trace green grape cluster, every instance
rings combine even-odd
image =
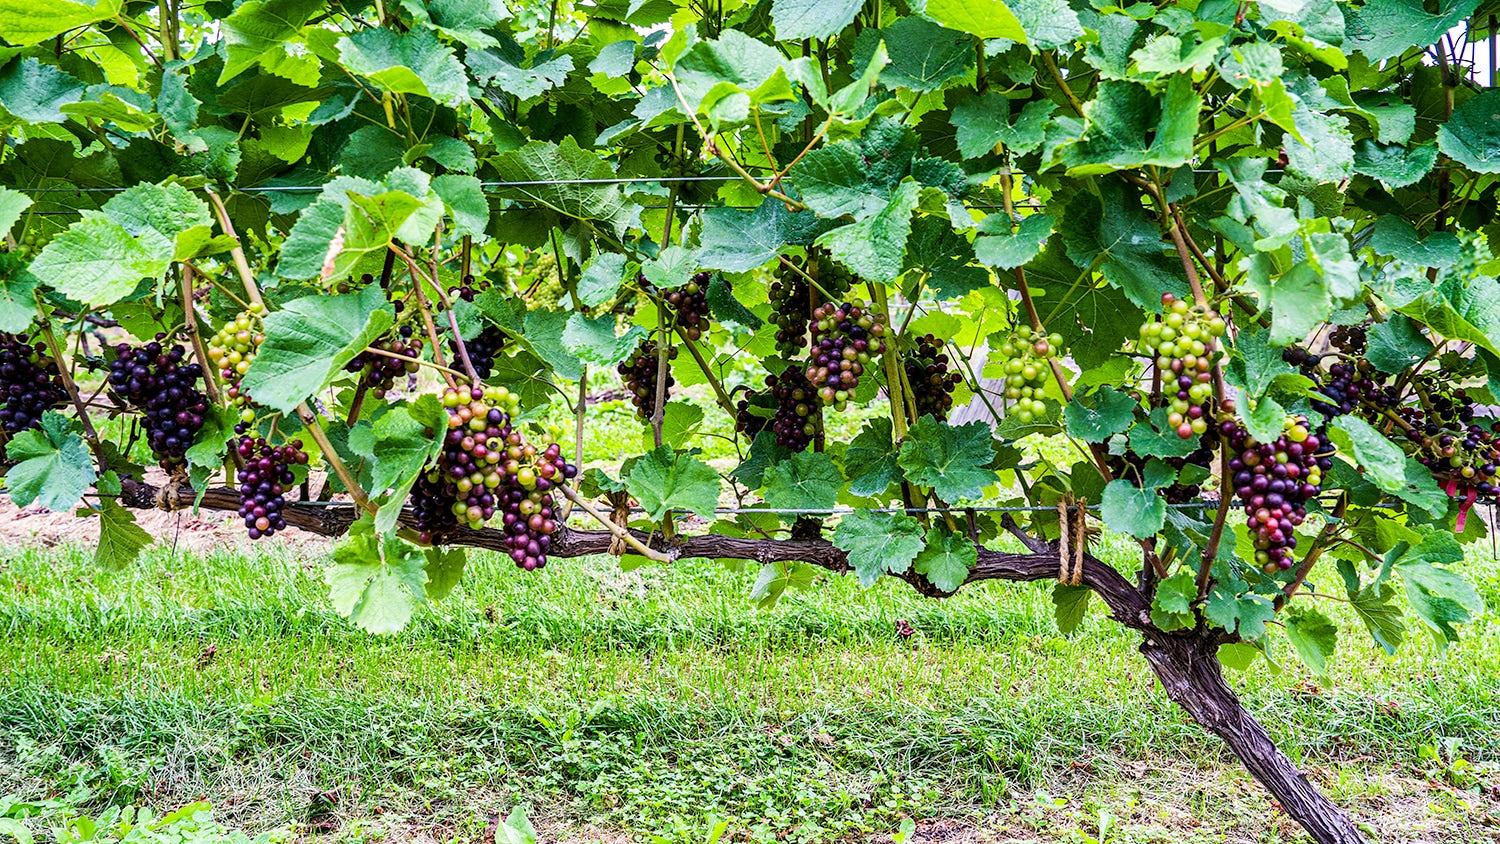
[[[1209,403],[1213,396],[1212,365],[1218,338],[1223,336],[1227,326],[1222,316],[1201,305],[1194,305],[1165,292],[1161,297],[1164,308],[1161,319],[1146,322],[1139,330],[1139,347],[1152,355],[1161,375],[1164,393],[1170,397],[1168,423],[1182,439],[1200,436],[1207,430],[1210,420]]]
[[[1064,339],[1058,334],[1046,335],[1025,324],[1018,324],[996,351],[1003,361],[1004,389],[1008,414],[1025,424],[1046,413],[1046,407],[1042,399],[1046,382],[1051,376],[1051,360],[1060,353]]]
[[[239,408],[241,422],[248,425],[256,420],[250,397],[244,393],[240,385],[241,379],[252,363],[264,338],[260,323],[266,309],[260,303],[252,303],[248,308],[226,322],[208,342],[207,355],[225,387],[225,396],[232,407]]]

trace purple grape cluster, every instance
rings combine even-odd
[[[953,394],[961,379],[959,372],[949,372],[949,358],[943,350],[943,344],[934,335],[928,334],[916,339],[915,349],[903,358],[903,364],[907,380],[913,392],[917,417],[930,415],[939,421],[945,421],[953,405]]]
[[[359,353],[344,367],[349,373],[359,373],[362,382],[375,398],[383,398],[392,387],[398,377],[416,372],[420,366],[413,360],[404,360],[367,349]],[[415,359],[420,358],[424,345],[422,339],[415,336],[411,325],[403,325],[394,336],[387,335],[374,342],[373,348]]]
[[[709,312],[706,293],[711,276],[709,272],[698,272],[687,284],[663,292],[663,301],[675,316],[675,324],[689,340],[697,341],[710,327],[708,318]]]
[[[67,400],[67,394],[61,384],[56,363],[46,352],[46,345],[42,342],[31,343],[25,335],[0,334],[0,403],[0,426],[6,433],[13,434],[38,426],[43,412],[63,405]]]
[[[497,326],[488,325],[475,337],[461,343],[476,374],[481,380],[486,379],[492,374],[494,361],[508,344],[509,336]],[[459,343],[450,337],[449,346],[456,358]]]
[[[291,466],[308,464],[308,457],[300,440],[293,440],[281,446],[273,446],[263,438],[246,435],[237,439],[235,448],[244,465],[237,473],[241,500],[239,511],[251,539],[268,537],[287,527],[283,512],[286,502],[283,493],[295,482]]]
[[[794,365],[789,365],[780,376],[767,376],[766,383],[772,396],[776,401],[776,413],[771,417],[770,428],[777,444],[794,452],[802,452],[824,432],[820,397],[812,382]]]
[[[630,395],[630,400],[640,418],[648,420],[652,418],[656,409],[658,358],[658,345],[653,341],[649,340],[641,344],[631,357],[617,366],[617,372],[622,377],[625,389]],[[668,366],[665,375],[665,391],[669,392],[675,381]],[[667,350],[667,360],[675,360],[677,356],[676,345]]]
[[[883,314],[869,314],[863,301],[856,299],[842,304],[826,303],[813,310],[812,341],[809,361],[805,371],[806,379],[815,386],[824,405],[843,411],[857,386],[867,364],[886,349],[884,338],[886,328]]]
[[[1321,452],[1326,444],[1310,427],[1305,417],[1288,417],[1282,432],[1274,442],[1262,443],[1254,440],[1235,419],[1221,423],[1220,429],[1226,443],[1234,455],[1228,465],[1236,495],[1243,506],[1255,551],[1255,562],[1268,574],[1289,569],[1293,566],[1292,552],[1298,546],[1294,531],[1306,516],[1305,503],[1318,495],[1324,472],[1332,467],[1331,452]]]
[[[116,359],[110,363],[109,385],[117,400],[142,412],[148,445],[164,467],[179,466],[201,427],[210,403],[197,386],[204,373],[198,363],[184,363],[186,353],[180,345],[164,346],[166,334],[158,334],[156,340],[138,348],[122,343],[116,347]]]
[[[1465,510],[1476,500],[1493,502],[1500,498],[1500,439],[1500,422],[1493,421],[1485,428],[1476,418],[1473,398],[1462,388],[1454,389],[1448,384],[1430,376],[1421,376],[1415,382],[1425,399],[1425,406],[1404,406],[1398,413],[1408,424],[1407,436],[1416,446],[1415,456],[1449,495],[1466,500]]]

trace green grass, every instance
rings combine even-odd
[[[1295,840],[1295,832],[1227,754],[1167,703],[1127,633],[1094,613],[1078,635],[1056,635],[1047,585],[993,584],[941,601],[923,600],[897,582],[864,590],[833,576],[763,612],[745,605],[754,574],[699,562],[622,574],[610,559],[560,561],[528,575],[490,555],[475,556],[461,588],[395,638],[366,637],[330,611],[321,579],[322,554],[270,547],[189,557],[157,550],[125,572],[100,572],[82,549],[16,551],[0,574],[0,792],[87,808],[136,803],[164,810],[204,797],[215,803],[219,819],[250,831],[336,827],[342,839],[480,838],[491,815],[524,801],[552,839],[702,841],[715,818],[726,818],[739,839],[817,841],[894,832],[903,816],[1003,830],[1027,840],[1084,841],[1104,812],[1121,819],[1113,842]],[[1386,658],[1336,605],[1343,628],[1333,686],[1318,688],[1283,647],[1279,674],[1264,665],[1231,679],[1289,753],[1338,799],[1394,831],[1451,830],[1443,841],[1492,840],[1500,780],[1500,623],[1487,616],[1444,653],[1415,628],[1403,652]],[[1500,565],[1486,558],[1471,565],[1489,606],[1500,606]],[[899,618],[919,631],[907,641],[893,634]]]

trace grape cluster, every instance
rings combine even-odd
[[[796,355],[807,343],[807,329],[810,316],[810,286],[798,270],[784,264],[778,264],[774,279],[769,286],[768,293],[771,310],[768,321],[778,328],[775,337],[777,352],[784,357]]]
[[[1336,326],[1330,331],[1329,338],[1330,345],[1338,349],[1348,356],[1357,357],[1364,355],[1367,349],[1367,336],[1368,326],[1364,324],[1346,326],[1344,325]]]
[[[833,297],[842,297],[854,285],[856,278],[845,266],[832,258],[825,250],[816,247],[809,250],[807,269],[808,273],[817,280],[818,286],[826,295]]]
[[[117,400],[142,411],[148,444],[164,467],[180,465],[187,450],[203,424],[209,401],[196,387],[204,372],[197,363],[184,363],[185,353],[180,345],[164,346],[165,334],[158,334],[156,340],[138,348],[121,343],[116,348],[117,359],[110,363],[109,385]]]
[[[467,302],[473,302],[477,294],[475,277],[471,274],[467,274],[462,277],[459,286],[448,288],[448,294],[451,300],[461,299]]]
[[[1050,362],[1061,350],[1063,339],[1059,334],[1045,335],[1023,323],[1017,325],[996,351],[1001,358],[1005,383],[1004,394],[1007,400],[1007,412],[1021,422],[1026,423],[1046,413],[1046,407],[1042,400],[1045,384],[1051,375]]]
[[[45,411],[62,405],[67,399],[67,394],[61,385],[57,365],[45,351],[45,343],[38,342],[34,344],[24,335],[0,334],[0,403],[0,428],[11,434],[36,427]]]
[[[1255,562],[1269,575],[1293,566],[1292,551],[1298,546],[1294,531],[1306,516],[1306,502],[1317,496],[1324,472],[1332,467],[1332,453],[1321,451],[1326,444],[1310,427],[1305,417],[1288,417],[1282,432],[1274,442],[1262,443],[1253,439],[1236,420],[1228,420],[1220,424],[1223,437],[1234,455],[1228,463],[1234,489],[1246,515],[1255,551]]]
[[[953,392],[962,379],[958,372],[949,372],[949,358],[943,350],[943,343],[929,333],[916,339],[916,348],[904,358],[903,363],[907,380],[914,394],[916,413],[918,417],[930,415],[939,421],[945,421],[953,405]]]
[[[474,338],[462,342],[464,348],[477,376],[482,380],[489,378],[493,370],[494,361],[508,344],[510,338],[504,331],[494,325],[486,325],[484,329]],[[451,337],[448,343],[456,358],[458,350],[458,343]]]
[[[218,371],[225,388],[225,395],[232,406],[240,408],[240,422],[248,424],[254,422],[255,414],[250,406],[251,400],[240,385],[243,376],[248,370],[264,340],[264,335],[260,329],[259,322],[264,313],[264,306],[253,302],[247,309],[226,322],[209,341],[207,351],[208,360]]]
[[[308,457],[300,440],[293,440],[282,446],[272,446],[263,438],[246,435],[237,439],[235,448],[244,465],[237,473],[240,488],[240,499],[239,515],[243,518],[251,540],[270,536],[287,527],[283,512],[285,504],[284,492],[295,482],[291,466],[308,464]]]
[[[1475,417],[1473,400],[1463,388],[1453,389],[1430,376],[1421,376],[1416,383],[1427,407],[1411,406],[1403,407],[1398,414],[1408,423],[1407,436],[1416,446],[1416,459],[1432,473],[1438,484],[1454,496],[1465,498],[1472,492],[1476,499],[1492,502],[1500,498],[1497,474],[1500,470],[1500,422],[1493,421],[1486,427]]]
[[[415,336],[411,325],[402,325],[395,337],[387,335],[375,341],[371,348],[357,354],[345,367],[346,371],[359,374],[362,384],[368,388],[374,397],[381,398],[393,387],[397,377],[414,373],[420,368],[414,360],[404,360],[371,350],[377,349],[415,359],[420,358],[424,345],[421,338]]]
[[[1357,358],[1346,360],[1331,356],[1320,356],[1298,346],[1284,348],[1282,355],[1284,361],[1298,367],[1301,372],[1317,384],[1317,392],[1330,401],[1313,400],[1312,407],[1327,419],[1360,411],[1364,402],[1378,408],[1395,404],[1394,390],[1379,383],[1381,376],[1367,359]],[[1320,365],[1330,357],[1335,361],[1325,371]]]
[[[433,467],[423,472],[412,487],[409,499],[421,542],[433,544],[438,534],[458,525],[454,507],[456,493],[452,485],[448,484],[440,467]]]
[[[504,387],[473,387],[447,388],[441,400],[448,413],[448,426],[438,463],[414,490],[414,503],[419,528],[426,538],[459,521],[476,528],[501,511],[509,554],[518,565],[529,570],[543,567],[557,523],[551,491],[554,486],[576,476],[577,468],[564,460],[556,442],[540,450],[526,443],[510,421],[519,410],[519,398]],[[446,503],[447,517],[437,508]]]
[[[856,388],[865,367],[874,356],[884,353],[886,328],[884,315],[867,313],[863,300],[856,299],[842,304],[826,303],[813,310],[812,318],[812,343],[805,373],[807,381],[817,388],[819,397],[824,405],[843,411]]]
[[[1180,457],[1161,458],[1165,464],[1177,471],[1180,477],[1183,470],[1189,466],[1196,466],[1207,470],[1211,468],[1219,441],[1219,428],[1210,428],[1200,438],[1196,449],[1188,454]],[[1140,486],[1147,459],[1129,450],[1120,455],[1110,455],[1106,460],[1113,476],[1133,478]],[[1179,481],[1158,491],[1168,504],[1187,504],[1198,500],[1202,492],[1202,485]]]
[[[653,418],[656,408],[658,362],[658,347],[655,341],[646,340],[631,357],[617,366],[617,372],[622,377],[625,389],[630,395],[630,400],[640,418],[646,420]],[[676,382],[671,373],[669,365],[665,373],[665,395]],[[674,345],[667,350],[667,360],[676,360],[678,350]]]
[[[762,430],[770,429],[777,445],[794,452],[802,452],[824,432],[819,393],[796,364],[787,366],[780,375],[768,375],[765,380],[767,390],[739,401],[737,411],[737,429],[752,438]],[[753,413],[751,408],[774,408],[769,418]]]
[[[1203,434],[1209,427],[1209,402],[1213,395],[1212,376],[1212,356],[1216,350],[1217,340],[1226,332],[1226,324],[1221,316],[1202,306],[1192,305],[1165,292],[1162,296],[1164,311],[1161,319],[1145,322],[1140,329],[1140,346],[1151,353],[1161,374],[1165,393],[1170,396],[1168,422],[1182,439]]]
[[[663,298],[667,306],[675,315],[675,324],[688,339],[696,341],[710,328],[708,317],[709,311],[706,294],[711,274],[706,272],[699,272],[686,284],[664,292]]]

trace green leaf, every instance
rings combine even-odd
[[[669,401],[664,405],[662,425],[662,444],[675,449],[684,449],[689,447],[691,438],[695,435],[705,416],[703,409],[697,405],[682,401]],[[654,431],[648,422],[642,426],[642,437],[643,449],[652,450],[655,440]]]
[[[624,477],[626,487],[653,521],[659,520],[670,510],[689,511],[711,521],[718,503],[720,488],[720,476],[709,466],[694,456],[676,453],[664,446],[638,458]]]
[[[899,482],[903,476],[898,465],[892,437],[892,424],[889,418],[879,417],[869,421],[850,443],[843,457],[845,471],[849,479],[849,492],[859,496],[876,496],[886,491],[891,485]]]
[[[708,209],[704,212],[697,259],[704,268],[736,273],[752,270],[775,258],[789,245],[811,244],[815,238],[835,224],[807,213],[795,213],[788,211],[784,203],[773,198],[766,198],[757,208],[747,211],[721,206]]]
[[[1313,674],[1326,682],[1329,677],[1328,664],[1336,651],[1338,627],[1317,609],[1295,607],[1289,612],[1285,622],[1287,635],[1298,655]]]
[[[1045,214],[1033,214],[1025,219],[1013,234],[1009,229],[1009,222],[1004,215],[990,215],[980,225],[980,234],[974,242],[974,252],[979,261],[995,268],[1008,270],[1027,264],[1038,255],[1053,229],[1054,218]]]
[[[960,298],[973,291],[988,287],[992,284],[991,274],[982,268],[973,265],[974,251],[968,240],[955,231],[950,223],[940,217],[918,216],[914,221],[907,243],[904,267],[908,280],[914,272],[926,275],[928,287],[938,299]]]
[[[925,546],[914,560],[914,569],[940,590],[950,593],[955,592],[967,579],[977,562],[977,547],[968,537],[958,532],[949,532],[944,526],[934,525],[927,532]]]
[[[791,169],[791,175],[803,201],[818,215],[833,219],[848,216],[856,220],[865,220],[881,212],[889,203],[892,191],[903,178],[911,173],[911,163],[919,149],[916,138],[907,128],[888,120],[874,120],[859,141],[847,140],[823,146],[809,153]]]
[[[74,2],[70,0],[0,0],[0,39],[22,47],[38,44],[70,30],[113,18],[120,14],[124,4],[115,0],[98,0],[94,2]]]
[[[885,208],[873,217],[832,230],[818,237],[816,243],[826,248],[831,255],[860,277],[881,282],[893,280],[901,273],[906,244],[911,228],[911,216],[917,205],[919,187],[914,181],[904,181],[897,187]]]
[[[574,312],[569,317],[562,333],[561,342],[564,349],[579,360],[606,368],[612,368],[630,356],[647,334],[641,327],[632,325],[622,335],[616,335],[617,319],[614,314],[607,313],[595,318],[589,318],[580,312]]]
[[[854,63],[859,66],[875,48],[876,38],[883,39],[891,62],[881,73],[880,80],[888,87],[924,92],[940,90],[966,74],[972,74],[975,63],[973,39],[965,34],[918,17],[907,17],[896,20],[882,31],[866,30],[856,42]],[[933,3],[929,2],[929,16],[936,20],[942,19],[931,12]],[[937,0],[941,4],[948,0]]]
[[[843,477],[829,455],[821,452],[804,451],[772,464],[765,472],[762,484],[762,497],[768,506],[778,509],[828,510],[836,504],[838,491],[843,486]],[[796,517],[788,516],[783,519],[790,522]]]
[[[1003,38],[1023,44],[1027,43],[1027,34],[1020,21],[1004,0],[927,0],[926,15],[946,27],[964,32],[986,39]]]
[[[332,564],[325,571],[325,581],[330,589],[330,598],[335,610],[369,633],[380,635],[397,633],[408,623],[417,605],[426,599],[426,557],[419,549],[397,538],[377,536],[370,517],[366,516],[351,526],[348,539],[334,548]]]
[[[473,49],[486,48],[499,42],[484,31],[513,16],[501,0],[402,0],[402,6],[412,13],[417,19],[433,26],[443,33]]]
[[[1181,263],[1167,260],[1159,230],[1134,196],[1113,181],[1105,181],[1099,187],[1099,196],[1080,191],[1067,205],[1058,230],[1063,239],[1068,259],[1082,270],[1097,265],[1110,284],[1120,289],[1132,303],[1147,311],[1160,313],[1162,292],[1172,292],[1181,299],[1190,295],[1185,279],[1181,277]]]
[[[386,91],[429,97],[443,104],[456,106],[469,101],[466,73],[450,48],[442,44],[430,30],[420,29],[402,33],[390,28],[372,28],[360,30],[339,40],[338,48],[341,64],[350,72],[368,79]]]
[[[447,415],[436,395],[424,392],[413,402],[394,406],[375,420],[373,427],[373,453],[379,456],[373,463],[371,490],[377,492],[409,482],[442,450],[443,437],[448,427]]]
[[[424,568],[427,578],[425,585],[425,593],[428,600],[437,601],[446,598],[461,581],[468,558],[467,548],[438,548],[434,547],[423,550],[426,561]]]
[[[1096,391],[1076,397],[1063,408],[1069,434],[1089,442],[1102,443],[1115,434],[1123,433],[1130,428],[1138,403],[1128,395],[1106,386]]]
[[[1353,138],[1348,128],[1348,120],[1340,115],[1322,113],[1300,106],[1293,112],[1293,120],[1300,139],[1289,134],[1283,139],[1288,171],[1301,175],[1318,182],[1336,182],[1353,174]]]
[[[1360,51],[1371,63],[1400,56],[1413,47],[1424,48],[1433,45],[1446,33],[1463,22],[1479,6],[1479,0],[1440,0],[1437,14],[1429,13],[1421,0],[1370,0],[1361,7],[1346,7],[1346,49]]]
[[[1077,631],[1084,620],[1093,591],[1087,586],[1068,586],[1058,583],[1053,587],[1051,600],[1054,606],[1054,616],[1059,632],[1066,635]]]
[[[997,482],[999,476],[987,467],[994,458],[991,431],[983,422],[974,422],[955,427],[925,415],[910,429],[908,438],[902,443],[897,462],[912,483],[931,488],[938,497],[949,503],[982,497],[984,486]]]
[[[730,123],[745,119],[751,106],[793,98],[785,58],[775,47],[761,42],[737,30],[724,30],[716,40],[700,40],[678,59],[673,70],[677,81],[676,90],[690,109],[699,114],[707,114],[713,124]]]
[[[432,179],[431,188],[442,200],[454,222],[453,231],[462,236],[467,235],[483,240],[489,221],[489,207],[480,181],[476,177],[467,175],[442,175]]]
[[[347,207],[334,199],[320,199],[304,210],[298,217],[282,246],[276,265],[277,275],[289,279],[310,279],[319,277],[328,258],[331,245],[344,225]]]
[[[705,294],[710,313],[715,320],[740,326],[752,331],[758,330],[765,323],[735,297],[728,281],[722,275],[716,274],[710,280]]]
[[[1063,159],[1071,175],[1091,175],[1145,166],[1176,167],[1191,161],[1202,100],[1195,90],[1190,75],[1180,74],[1172,77],[1163,94],[1158,95],[1138,83],[1109,81],[1101,83],[1095,99],[1083,105],[1088,126],[1082,139],[1064,150]]]
[[[1471,170],[1481,173],[1500,173],[1500,89],[1491,87],[1470,98],[1457,108],[1447,122],[1438,129],[1438,146],[1441,151]],[[1467,0],[1471,5],[1475,0]]]
[[[983,94],[961,100],[953,109],[952,122],[956,130],[957,145],[964,158],[975,158],[992,152],[997,144],[1003,144],[1012,153],[1025,154],[1040,148],[1045,139],[1046,124],[1055,107],[1050,100],[1029,101],[1018,115],[1011,116],[1009,100],[998,92],[988,91]]]
[[[786,41],[808,39],[825,39],[837,33],[850,24],[862,6],[862,0],[772,0],[771,14],[776,30],[776,39]]]
[[[1460,639],[1455,626],[1468,623],[1483,615],[1485,607],[1483,600],[1468,581],[1459,573],[1433,565],[1425,559],[1408,557],[1397,563],[1395,569],[1401,576],[1409,604],[1417,615],[1432,629],[1434,641],[1441,647]]]
[[[100,513],[100,532],[94,554],[95,564],[107,570],[117,570],[127,567],[139,557],[140,552],[153,542],[153,536],[136,523],[133,512],[111,500],[102,499]]]
[[[1457,237],[1448,232],[1434,232],[1423,240],[1410,222],[1395,216],[1387,214],[1379,218],[1371,229],[1369,243],[1372,249],[1379,254],[1396,257],[1406,263],[1424,267],[1448,268],[1458,263],[1463,257],[1463,248]]]
[[[1226,374],[1230,381],[1252,399],[1262,398],[1278,380],[1295,374],[1295,370],[1283,360],[1281,348],[1270,344],[1267,332],[1258,328],[1241,330],[1236,336],[1231,351],[1231,358]]]
[[[80,102],[84,97],[85,86],[77,79],[51,65],[41,63],[35,58],[24,58],[0,67],[0,108],[22,121],[37,123],[63,123],[67,116],[61,109],[65,106]]]
[[[1435,167],[1438,150],[1437,145],[1429,144],[1419,145],[1410,149],[1400,145],[1383,146],[1370,139],[1364,139],[1355,147],[1354,166],[1355,172],[1375,178],[1389,190],[1414,185]]]
[[[54,512],[66,512],[78,503],[84,493],[97,477],[90,457],[76,422],[50,409],[42,415],[39,427],[18,432],[6,445],[6,457],[14,463],[5,475],[6,487],[13,505],[24,508],[34,502]]]
[[[1167,412],[1165,408],[1157,408],[1152,412],[1149,423],[1143,420],[1133,425],[1129,434],[1129,444],[1132,451],[1142,457],[1168,458],[1185,457],[1198,448],[1197,440],[1192,438],[1182,439],[1166,423]]]
[[[342,371],[344,366],[391,326],[392,318],[382,290],[373,283],[360,293],[339,296],[315,295],[294,300],[265,318],[265,342],[242,379],[242,387],[261,405],[288,414],[307,398],[320,390]]]
[[[1400,608],[1394,604],[1395,588],[1390,582],[1384,582],[1366,587],[1357,592],[1351,591],[1349,595],[1351,606],[1369,631],[1376,643],[1388,654],[1394,654],[1404,639],[1406,629]]]
[[[1368,343],[1366,358],[1380,371],[1393,374],[1399,373],[1425,359],[1432,351],[1433,345],[1422,332],[1419,324],[1400,313],[1391,315],[1386,321],[1376,323],[1367,331]]]
[[[1138,538],[1149,538],[1161,531],[1165,523],[1166,509],[1165,500],[1153,489],[1143,489],[1125,479],[1114,479],[1107,484],[1101,503],[1101,514],[1107,526],[1111,531],[1128,534]]]
[[[789,588],[805,589],[811,585],[817,569],[809,565],[798,562],[772,562],[764,565],[751,591],[749,598],[759,609],[768,609],[774,606]]]
[[[1429,472],[1406,456],[1399,447],[1367,422],[1355,416],[1346,415],[1338,418],[1329,429],[1329,436],[1342,452],[1353,457],[1364,471],[1366,477],[1383,491],[1396,496],[1426,510],[1436,517],[1447,511],[1447,501]]]
[[[31,199],[24,194],[9,188],[0,187],[0,236],[8,233],[24,212],[33,204]]]
[[[484,84],[491,84],[523,101],[535,98],[563,84],[574,67],[572,56],[563,55],[543,61],[523,61],[524,54],[517,49],[512,56],[504,55],[500,50],[468,51],[465,59],[477,80]]]
[[[1029,43],[1034,50],[1063,48],[1071,48],[1074,40],[1086,35],[1078,14],[1065,0],[1013,0],[1011,7],[1027,37],[1023,43]]]
[[[1260,639],[1265,633],[1266,623],[1275,618],[1276,612],[1273,602],[1263,595],[1238,593],[1227,584],[1218,581],[1211,590],[1204,607],[1205,617],[1212,623],[1231,633],[1238,633],[1242,638],[1252,641]]]
[[[887,573],[901,573],[906,571],[916,557],[925,547],[924,533],[920,522],[913,517],[898,513],[877,513],[866,511],[858,511],[842,518],[833,536],[833,544],[846,552],[860,584],[866,587],[871,586]]]
[[[577,292],[582,303],[587,307],[593,308],[613,300],[624,281],[626,262],[625,255],[611,252],[598,252],[584,269],[577,283]]]
[[[312,15],[322,10],[325,4],[319,0],[248,0],[234,9],[233,13],[219,23],[223,31],[226,57],[218,81],[221,86],[240,74],[282,50],[284,44],[295,41],[301,28]]]
[[[529,183],[496,188],[495,195],[543,205],[569,217],[605,221],[618,228],[629,215],[629,204],[617,184],[569,184],[581,180],[615,178],[615,169],[593,152],[580,148],[571,135],[558,144],[542,141],[532,141],[491,160],[499,179],[508,182]]]
[[[94,306],[112,304],[133,291],[144,278],[161,276],[169,266],[172,254],[172,244],[138,237],[98,212],[91,212],[48,243],[32,262],[30,271],[35,277],[47,279],[52,288],[70,299]]]
[[[1197,587],[1194,575],[1188,571],[1182,571],[1161,581],[1152,602],[1151,611],[1152,622],[1163,631],[1170,631],[1190,628],[1197,622],[1192,606],[1197,597]]]

